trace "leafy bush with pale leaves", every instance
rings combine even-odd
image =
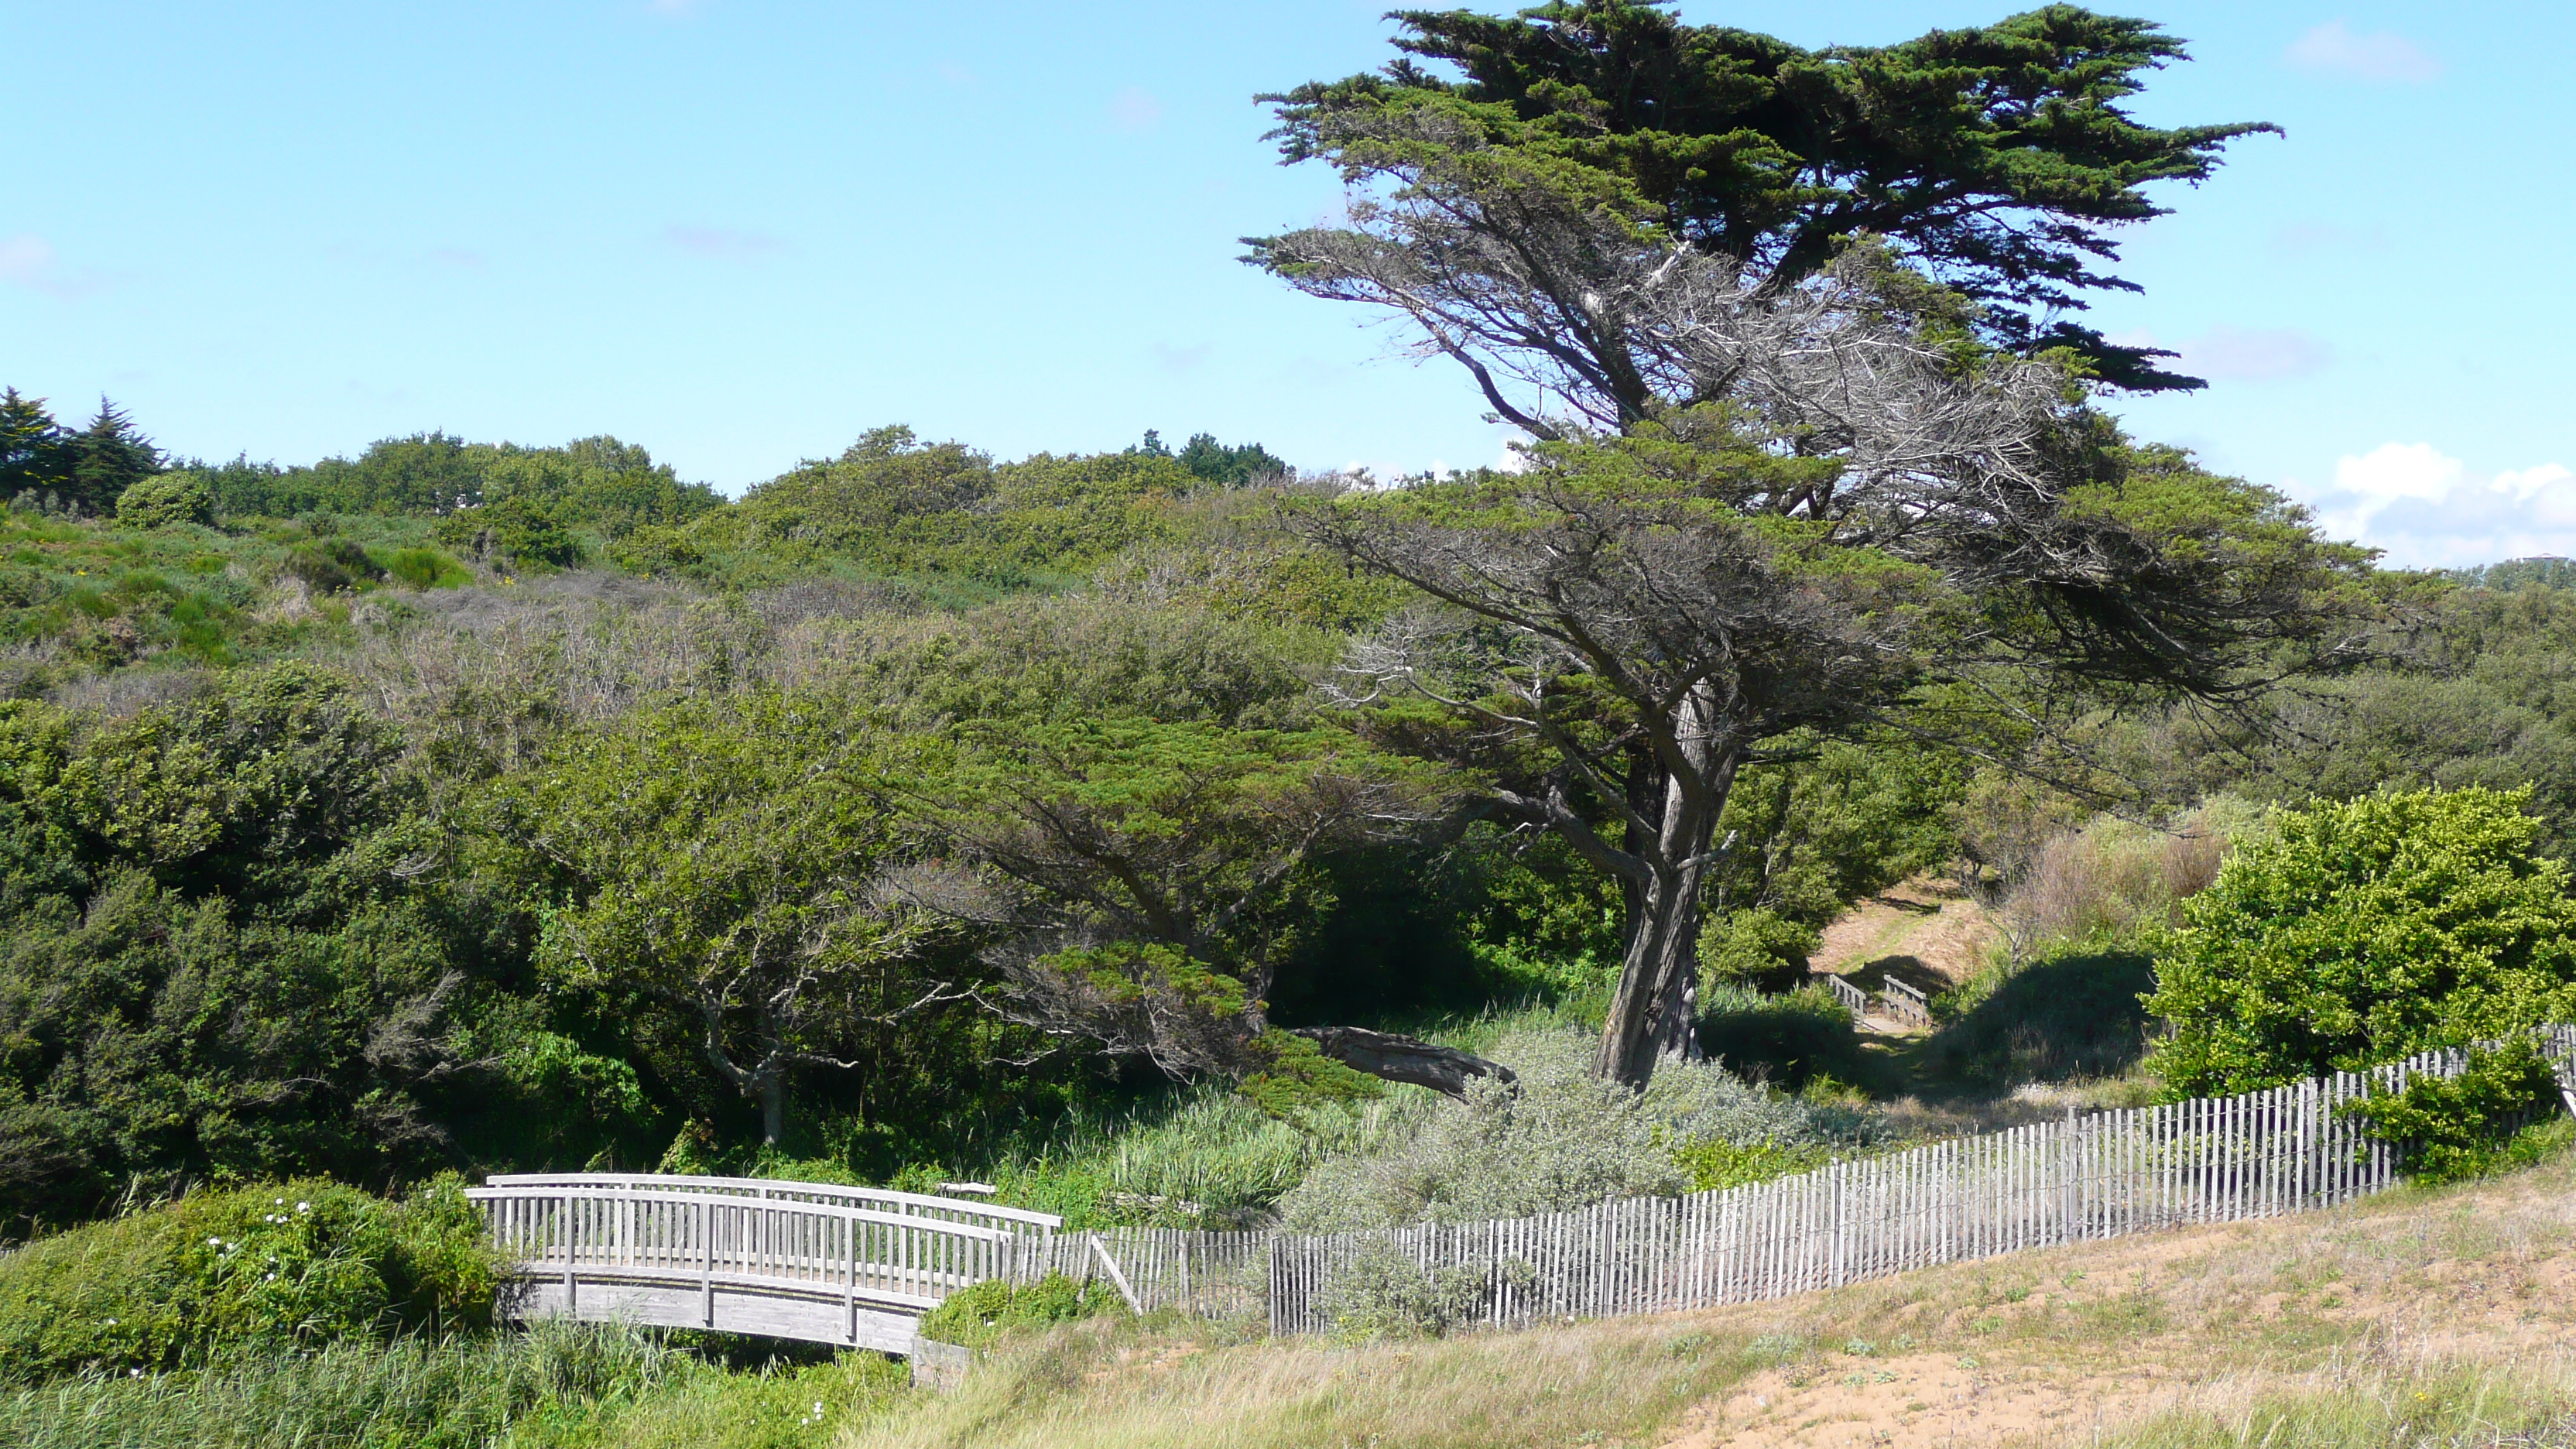
[[[1858,1149],[1884,1136],[1885,1128],[1865,1109],[1790,1099],[1745,1083],[1713,1062],[1665,1064],[1642,1094],[1591,1075],[1592,1037],[1578,1029],[1508,1034],[1488,1051],[1519,1075],[1513,1087],[1482,1078],[1458,1101],[1410,1091],[1358,1111],[1349,1138],[1280,1203],[1286,1225],[1299,1231],[1334,1231],[1508,1218],[1638,1196],[1679,1194],[1694,1189],[1698,1173],[1676,1157],[1699,1143],[1781,1149],[1774,1161],[1804,1161],[1795,1148]]]

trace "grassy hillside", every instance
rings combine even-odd
[[[701,1446],[705,1449],[1284,1449],[1353,1444],[1385,1449],[1550,1449],[1578,1445],[1719,1449],[1888,1443],[2267,1446],[2567,1444],[2576,1433],[2576,1366],[2564,1349],[2576,1319],[2576,1155],[2563,1150],[2534,1169],[2462,1188],[2401,1189],[2344,1209],[2259,1223],[2181,1230],[1942,1268],[1790,1300],[1713,1311],[1411,1341],[1266,1340],[1256,1324],[1093,1318],[1007,1341],[951,1396],[908,1389],[899,1366],[873,1356],[774,1351],[741,1340],[574,1329],[439,1338],[354,1334],[289,1345],[253,1338],[182,1367],[93,1373],[0,1390],[0,1442],[40,1449],[122,1446]],[[38,1283],[0,1263],[0,1285],[52,1290],[63,1264],[141,1239],[122,1227],[65,1242]]]
[[[2462,1189],[2397,1191],[2347,1209],[2256,1224],[2172,1232],[1937,1269],[1805,1298],[1732,1309],[1415,1343],[1239,1342],[1193,1327],[1089,1323],[1003,1353],[951,1401],[915,1406],[851,1431],[842,1449],[1106,1449],[1366,1445],[1384,1449],[1511,1449],[1593,1444],[1743,1449],[1774,1445],[2095,1443],[2144,1446],[2565,1443],[2576,1436],[2576,1365],[2564,1348],[2576,1317],[2576,1160],[2564,1155],[2531,1172]]]

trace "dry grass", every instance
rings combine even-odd
[[[2053,836],[2037,851],[2026,878],[2011,892],[2000,913],[2004,932],[2017,958],[2044,942],[2083,940],[2169,916],[2176,904],[2210,885],[2232,837],[2255,825],[2258,815],[2239,801],[2216,800],[2178,821],[2168,832],[2109,817],[2100,818],[2078,831]]]
[[[1636,1320],[1398,1345],[1337,1347],[1313,1340],[1220,1346],[1100,1324],[1071,1329],[980,1371],[948,1402],[852,1434],[844,1449],[1036,1449],[1166,1449],[1219,1445],[1235,1449],[1308,1449],[1313,1446],[1475,1445],[1493,1449],[1632,1442],[1759,1366],[1740,1344],[1726,1347],[1660,1320]]]
[[[2441,1192],[2403,1190],[2333,1213],[2148,1236],[1959,1265],[1774,1304],[1421,1343],[1340,1347],[1313,1341],[1229,1343],[1130,1326],[1092,1325],[1018,1350],[981,1370],[957,1396],[854,1432],[844,1449],[950,1446],[1449,1446],[1666,1445],[1704,1449],[1888,1443],[2238,1445],[2566,1443],[2576,1377],[2565,1349],[2576,1326],[2576,1164],[2565,1157],[2511,1179]]]

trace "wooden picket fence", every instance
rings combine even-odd
[[[1016,1276],[1110,1276],[1140,1310],[1176,1305],[1208,1314],[1265,1312],[1273,1333],[1321,1333],[1361,1298],[1400,1277],[1463,1306],[1460,1319],[1496,1326],[1679,1310],[1781,1297],[1929,1266],[2173,1226],[2260,1218],[2333,1206],[2382,1189],[2397,1179],[2402,1155],[2339,1110],[2378,1083],[2394,1088],[2416,1075],[2456,1076],[2465,1050],[2429,1051],[2402,1063],[2234,1096],[2103,1112],[1938,1143],[1750,1186],[1672,1198],[1635,1199],[1511,1220],[1327,1235],[1139,1229],[1060,1234],[1022,1259]],[[2548,1030],[2545,1044],[2565,1083],[2576,1075],[2576,1026]]]

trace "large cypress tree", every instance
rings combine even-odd
[[[1462,11],[1399,11],[1401,58],[1379,72],[1275,94],[1285,158],[1325,160],[1362,189],[1411,183],[1432,147],[1457,158],[1510,156],[1552,169],[1559,190],[1580,176],[1598,204],[1659,223],[1671,238],[1738,261],[1785,285],[1815,275],[1848,239],[1872,235],[1981,308],[1986,339],[2021,352],[2070,347],[2105,381],[2136,391],[2202,386],[2155,364],[2170,352],[2111,343],[2071,318],[2094,292],[2139,288],[2101,268],[2118,259],[2112,228],[2165,213],[2141,187],[2209,177],[2227,140],[2277,127],[2255,122],[2162,129],[2137,123],[2121,107],[2153,69],[2186,57],[2183,42],[2151,23],[2055,4],[1975,29],[1937,30],[1901,44],[1806,49],[1749,30],[1681,24],[1664,5],[1636,0],[1575,0],[1499,17]],[[1307,248],[1255,238],[1253,260],[1293,276]]]

